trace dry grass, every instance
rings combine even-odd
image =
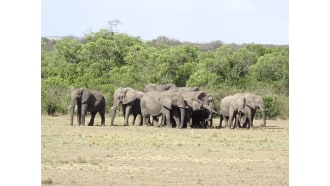
[[[115,122],[118,126],[109,126],[110,120],[109,116],[106,117],[106,126],[83,127],[69,126],[69,115],[52,117],[41,115],[42,141],[42,177],[41,184],[46,185],[288,185],[289,174],[288,165],[288,121],[268,121],[266,128],[257,127],[251,130],[243,129],[175,129],[139,126],[122,126],[123,118],[117,118]],[[95,122],[97,126],[101,123],[98,115]],[[218,124],[219,120],[215,119],[214,123]]]

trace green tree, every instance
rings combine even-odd
[[[275,49],[270,53],[266,54],[263,56],[259,57],[257,63],[250,67],[250,75],[251,73],[250,81],[259,84],[259,86],[266,86],[274,89],[277,93],[288,96],[289,92],[289,64],[288,47],[280,47]]]

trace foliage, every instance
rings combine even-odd
[[[114,27],[121,22],[115,22],[109,22],[109,28],[86,34],[83,38],[68,37],[57,40],[42,38],[41,45],[42,111],[51,114],[56,112],[67,113],[70,91],[74,88],[84,87],[99,90],[105,94],[107,102],[107,111],[112,106],[112,94],[116,88],[129,86],[138,90],[143,90],[144,86],[149,83],[163,84],[168,83],[173,83],[180,87],[187,86],[199,86],[204,90],[212,93],[217,101],[226,95],[238,92],[251,92],[256,93],[264,97],[271,118],[281,117],[288,118],[289,72],[289,46],[269,46],[251,43],[242,45],[230,44],[224,44],[220,41],[214,41],[203,44],[186,42],[182,43],[177,40],[161,36],[151,41],[142,41],[140,38],[117,32]]]

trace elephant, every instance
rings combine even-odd
[[[253,127],[253,122],[256,111],[256,109],[260,109],[261,111],[263,123],[261,123],[261,127],[266,126],[266,110],[264,102],[261,96],[255,94],[249,93],[244,93],[243,95],[246,101],[245,112],[244,116],[242,119],[243,127],[249,127],[247,128]]]
[[[93,126],[96,113],[99,112],[99,113],[101,117],[101,125],[104,126],[105,124],[105,113],[106,101],[104,95],[100,92],[95,90],[91,90],[84,88],[79,88],[81,89],[76,89],[71,92],[71,102],[70,106],[71,126],[73,126],[73,122],[74,110],[77,105],[77,115],[78,125],[85,125],[85,117],[87,112],[91,112],[91,118],[89,123],[88,126]]]
[[[176,90],[178,89],[176,85],[172,84],[156,85],[158,84],[149,84],[145,86],[144,91],[145,93],[153,91],[157,91],[161,92],[169,90]]]
[[[241,94],[235,94],[237,95],[232,95],[224,97],[221,101],[220,104],[220,121],[219,125],[220,129],[222,126],[222,122],[224,119],[225,123],[225,127],[230,128],[228,127],[235,128],[238,124],[238,120],[240,120],[241,113],[244,113],[245,109],[246,101],[243,95]],[[233,121],[235,118],[235,122],[233,126]],[[229,124],[228,122],[229,120]]]
[[[171,117],[173,117],[175,121],[176,128],[183,128],[183,125],[185,117],[185,104],[184,99],[180,92],[167,91],[161,92],[155,91],[151,91],[153,92],[148,92],[144,94],[141,100],[140,107],[141,105],[141,111],[144,125],[147,125],[147,116],[153,117],[153,124],[156,125],[155,121],[156,122],[158,122],[158,118],[156,117],[160,116],[164,117],[167,126],[170,127],[174,126],[171,120]]]
[[[137,115],[141,115],[142,118],[141,112],[140,101],[144,94],[143,92],[135,90],[135,89],[129,87],[123,88],[121,87],[115,90],[113,97],[113,105],[111,108],[110,116],[111,118],[110,124],[113,125],[116,113],[116,111],[120,103],[122,104],[122,107],[124,119],[124,127],[128,125],[129,114],[133,114],[134,118],[133,119],[133,124],[134,126]],[[141,117],[140,124],[138,125],[142,125],[142,119]]]

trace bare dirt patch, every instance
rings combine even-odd
[[[289,141],[289,134],[288,121],[278,120],[269,120],[265,128],[258,127],[260,121],[255,121],[255,129],[175,129],[139,126],[121,126],[123,118],[117,118],[115,122],[118,126],[109,126],[110,119],[106,117],[106,127],[97,126],[89,127],[69,126],[69,116],[62,116],[52,117],[41,115],[42,141],[42,154],[41,158],[42,185],[170,185],[288,185],[289,177],[288,159]],[[99,125],[100,121],[96,118],[95,124]],[[219,120],[215,118],[214,122],[216,126]]]

